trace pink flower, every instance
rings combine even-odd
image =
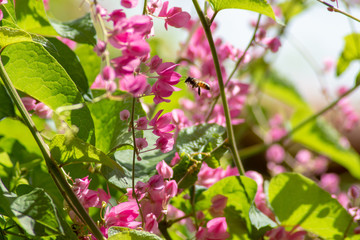
[[[151,233],[159,233],[158,224],[156,216],[152,213],[150,213],[146,215],[145,220],[145,231],[147,231]]]
[[[352,185],[348,190],[348,195],[351,199],[355,200],[359,198],[360,196],[360,188],[356,185]]]
[[[295,157],[295,158],[298,162],[303,164],[307,163],[311,160],[312,156],[311,152],[305,149],[303,149],[299,151],[298,152]]]
[[[113,81],[104,81],[100,73],[96,78],[92,85],[91,84],[91,89],[106,89],[106,90],[111,92],[115,91],[117,87],[115,82]]]
[[[266,155],[267,160],[277,163],[281,163],[284,160],[285,156],[285,152],[282,146],[278,145],[279,144],[274,144],[267,150]]]
[[[141,62],[140,59],[134,56],[125,55],[120,57],[112,59],[111,61],[115,68],[115,71],[117,75],[120,75],[133,74],[139,66]]]
[[[116,25],[117,25],[118,22],[122,20],[126,19],[126,15],[123,11],[122,9],[117,9],[113,11],[113,12],[109,14],[109,17],[108,21],[113,21],[113,24]]]
[[[136,123],[135,128],[138,130],[146,130],[147,128],[148,121],[146,117],[142,117],[138,119]]]
[[[41,118],[47,119],[51,118],[53,113],[52,108],[51,110],[48,106],[41,102],[40,102],[36,104],[34,108],[35,113]]]
[[[116,206],[112,207],[111,210],[107,209],[105,214],[104,216],[104,220],[106,224],[106,226],[110,227],[111,226],[118,226],[125,227],[134,228],[140,225],[142,223],[134,221],[139,215],[138,211],[138,207],[136,202],[123,202],[121,203],[120,203]]]
[[[157,172],[158,170],[159,175],[166,179],[169,179],[173,177],[173,170],[169,165],[168,166],[164,160],[160,161],[156,166]]]
[[[126,75],[121,79],[120,80],[120,89],[124,91],[127,91],[135,96],[139,96],[143,94],[145,91],[148,85],[147,80],[145,75],[140,74],[134,77],[132,74],[128,74],[130,75]]]
[[[90,182],[88,176],[81,179],[75,179],[75,181],[72,188],[74,192],[82,204],[86,209],[90,207],[95,207],[100,208],[102,205],[102,201],[108,202],[111,197],[110,195],[106,193],[103,189],[98,189],[98,191],[96,191],[88,189]]]
[[[136,147],[140,150],[141,150],[147,147],[148,145],[147,140],[146,142],[146,138],[137,138],[135,139],[136,145]]]
[[[152,73],[157,70],[157,69],[160,65],[161,63],[162,65],[162,60],[158,55],[154,55],[156,56],[153,56],[151,60],[147,65],[148,65],[150,69],[150,73]]]
[[[138,2],[138,0],[121,0],[121,5],[126,8],[132,8],[136,7],[136,6]]]
[[[211,199],[212,204],[209,210],[210,214],[214,217],[219,217],[224,216],[224,210],[226,206],[228,198],[222,195],[219,194],[215,196]]]
[[[93,50],[94,50],[95,53],[99,56],[100,56],[105,52],[106,48],[106,43],[100,40],[99,39],[96,45]]]
[[[276,38],[269,39],[265,39],[264,41],[265,43],[272,52],[275,53],[277,52],[281,45],[281,43],[278,37],[274,37]]]
[[[165,153],[170,152],[173,148],[174,143],[174,139],[173,138],[159,137],[156,142],[156,149],[160,149],[161,151],[161,152]]]
[[[196,235],[196,239],[199,240],[210,240],[215,239],[220,240],[229,238],[230,236],[228,232],[226,232],[227,226],[226,220],[225,217],[218,217],[220,218],[215,218],[211,220],[207,223],[207,228],[200,227],[199,230]]]
[[[3,18],[3,13],[1,9],[0,10],[0,22]]]
[[[176,151],[175,155],[171,161],[170,166],[174,166],[175,165],[180,161],[180,157],[178,153]]]
[[[162,1],[160,0],[151,0],[149,1],[148,2],[147,7],[149,14],[154,14],[156,10],[162,6]]]
[[[174,27],[179,28],[183,27],[187,25],[191,17],[189,13],[182,11],[182,9],[177,7],[170,8],[168,12],[167,10],[169,2],[167,0],[163,5],[161,10],[159,14],[159,17],[165,17],[165,27],[167,31],[167,25],[173,26]]]
[[[339,190],[339,186],[340,180],[338,175],[334,173],[328,173],[322,175],[320,181],[320,186],[327,191],[332,194],[334,194],[338,192]]]
[[[71,49],[73,50],[75,49],[77,44],[76,42],[69,39],[58,36],[57,38],[56,36],[57,39],[61,41],[65,44]]]
[[[158,136],[166,138],[166,139],[171,138],[172,134],[173,133],[168,133],[175,129],[175,125],[171,124],[170,123],[172,119],[172,117],[171,113],[167,113],[159,117],[163,110],[161,110],[157,112],[157,113],[154,117],[148,124],[154,128],[153,133]]]
[[[102,77],[104,81],[113,81],[115,78],[115,73],[114,69],[110,66],[105,66],[102,71]]]
[[[25,97],[21,98],[21,100],[23,103],[27,111],[30,111],[34,109],[36,105],[36,100],[30,97]]]
[[[128,110],[124,110],[120,112],[120,118],[122,121],[126,121],[130,116],[130,112]]]
[[[307,233],[306,231],[288,232],[286,232],[284,227],[282,226],[273,229],[269,231],[264,235],[269,237],[269,240],[304,240]]]

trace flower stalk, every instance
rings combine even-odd
[[[225,93],[225,88],[222,75],[219,61],[215,46],[210,27],[202,11],[201,10],[197,0],[192,0],[200,20],[203,26],[211,51],[216,71],[218,82],[220,94],[222,101],[225,116],[226,120],[227,135],[228,135],[230,149],[232,153],[235,164],[238,170],[240,175],[244,175],[245,172],[239,155],[237,150],[233,128],[231,122],[231,118],[228,104]]]

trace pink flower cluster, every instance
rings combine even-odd
[[[87,210],[91,207],[101,208],[103,202],[107,203],[111,197],[111,196],[102,189],[99,189],[96,191],[89,189],[88,188],[91,180],[90,179],[89,181],[88,176],[81,179],[75,179],[75,181],[73,184],[72,189],[73,191],[84,207]],[[75,214],[71,209],[69,212],[70,217],[72,218],[74,222],[81,224],[81,220],[79,220]]]
[[[179,90],[173,86],[179,82],[181,75],[174,71],[177,65],[170,62],[163,63],[159,56],[154,56],[150,61],[150,47],[146,40],[153,32],[153,25],[152,16],[138,15],[127,18],[125,13],[121,9],[115,10],[109,14],[100,5],[96,5],[96,12],[102,17],[113,23],[113,27],[109,33],[108,44],[100,40],[94,49],[99,56],[107,56],[106,45],[110,44],[121,51],[121,56],[111,60],[111,66],[106,66],[98,76],[92,86],[92,88],[104,88],[111,92],[117,89],[117,85],[114,79],[119,78],[118,86],[121,90],[129,92],[136,97],[140,97],[146,95],[154,95],[154,103],[157,104],[161,102],[170,102],[170,100],[165,98],[170,97],[174,91]],[[165,19],[165,26],[170,25],[176,27],[181,27],[187,24],[191,16],[179,8],[171,8],[168,12],[167,9],[169,2],[165,2],[160,12],[161,17]],[[153,1],[148,3],[148,9],[149,13],[153,14],[157,8],[162,5],[160,1],[155,2]],[[151,73],[156,72],[157,76],[150,77],[158,79],[151,87],[147,81],[148,77],[147,72]],[[137,5],[137,1],[124,0],[120,3],[127,8],[131,8]]]
[[[168,212],[168,205],[171,198],[177,195],[178,191],[178,187],[175,180],[166,180],[172,178],[173,174],[172,168],[167,165],[164,160],[157,164],[156,168],[159,175],[155,175],[151,177],[147,183],[137,182],[135,188],[136,197],[140,203],[143,215],[145,218],[145,230],[151,232],[155,233],[159,233],[158,224]],[[126,190],[130,201],[136,201],[133,197],[133,192],[131,188]]]
[[[224,170],[221,166],[215,169],[211,168],[204,162],[201,167],[200,171],[198,174],[198,179],[197,184],[203,186],[207,187],[211,187],[213,184],[226,177],[231,176],[235,176],[239,175],[238,171],[236,167],[230,168],[232,167],[228,166]]]
[[[27,111],[32,112],[33,112],[41,118],[45,119],[49,119],[52,117],[53,111],[48,106],[41,102],[38,102],[34,99],[30,97],[23,97],[21,99]]]
[[[358,114],[352,106],[348,98],[342,98],[338,103],[337,105],[339,108],[342,114],[341,114],[343,117],[342,124],[345,130],[348,131],[352,130],[353,129],[358,125],[359,121],[359,116]],[[338,95],[340,96],[344,94],[348,89],[345,87],[341,87],[338,91]]]

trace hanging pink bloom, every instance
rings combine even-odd
[[[281,45],[281,43],[278,37],[274,37],[276,38],[269,39],[265,39],[264,42],[273,53],[276,53],[280,47]]]
[[[138,2],[138,0],[121,0],[121,5],[126,8],[133,8],[137,6]]]
[[[145,220],[145,231],[147,231],[151,233],[155,233],[155,234],[159,233],[158,224],[156,216],[152,213],[150,213],[146,215]]]
[[[172,137],[172,133],[168,133],[175,129],[175,125],[169,123],[172,121],[171,113],[167,113],[159,117],[163,110],[161,110],[157,112],[157,113],[154,117],[148,124],[154,128],[153,133],[158,136],[166,138],[170,138]]]
[[[120,112],[120,118],[122,121],[126,121],[130,116],[130,112],[128,110],[124,110]]]
[[[124,56],[118,57],[111,60],[112,64],[114,65],[116,74],[119,75],[133,74],[137,69],[139,66],[141,62],[139,58],[133,56],[125,55]]]
[[[135,96],[143,95],[148,85],[147,80],[145,75],[140,74],[136,76],[129,74],[130,75],[126,75],[121,79],[120,80],[120,89],[124,91],[127,91]]]
[[[169,179],[173,177],[173,169],[168,165],[167,164],[164,160],[160,161],[156,166],[157,172],[158,170],[159,175],[166,179]]]
[[[140,130],[146,130],[147,128],[148,121],[146,117],[142,117],[138,119],[135,126],[135,129]]]
[[[94,50],[94,52],[98,55],[96,56],[100,56],[105,52],[106,48],[106,43],[100,40],[98,40],[98,41],[93,50]]]
[[[275,144],[268,148],[268,150],[266,152],[266,157],[268,161],[271,161],[278,164],[282,162],[285,158],[285,151],[282,146],[278,145],[279,144]]]
[[[115,73],[114,69],[110,66],[105,66],[102,71],[102,77],[104,81],[113,81],[115,78]]]
[[[163,5],[161,10],[159,14],[159,17],[165,17],[165,28],[167,31],[167,25],[173,26],[174,27],[179,28],[183,27],[187,25],[191,17],[189,13],[182,11],[182,9],[177,7],[170,8],[168,12],[167,10],[169,2],[167,0]]]
[[[95,80],[91,86],[91,89],[105,89],[110,92],[111,92],[115,91],[117,87],[115,82],[113,81],[106,81],[103,79],[101,74],[98,74]]]
[[[140,150],[141,150],[147,147],[148,145],[147,140],[146,142],[146,138],[137,138],[135,139],[136,145],[136,147]]]
[[[227,231],[226,233],[227,225],[225,217],[218,217],[220,218],[215,218],[211,220],[207,223],[207,228],[200,227],[199,230],[196,235],[196,239],[199,240],[210,240],[214,239],[221,240],[226,239],[230,237],[230,235]]]
[[[150,73],[152,73],[157,70],[157,68],[162,64],[162,60],[158,55],[154,55],[156,56],[153,56],[151,60],[147,65],[148,65],[150,69]]]
[[[23,103],[27,111],[30,111],[34,109],[36,105],[36,100],[30,97],[25,97],[21,98],[21,100]]]
[[[3,18],[3,13],[1,9],[0,10],[0,22]]]
[[[320,183],[319,185],[324,189],[330,193],[333,194],[335,194],[340,191],[339,187],[340,179],[338,175],[334,173],[326,173],[321,176]]]
[[[170,152],[173,148],[174,143],[174,139],[172,138],[159,137],[156,142],[156,149],[160,149],[161,151],[161,152],[165,153]]]
[[[140,225],[142,223],[134,221],[139,215],[138,211],[138,207],[136,202],[124,202],[120,203],[116,206],[112,207],[111,210],[107,209],[105,215],[104,214],[104,219],[106,226],[110,227],[111,226],[118,226],[123,227],[134,228]]]
[[[34,108],[35,113],[41,118],[47,119],[51,118],[53,113],[52,108],[51,110],[48,106],[41,102],[40,102],[36,104]]]
[[[224,216],[224,210],[226,206],[228,198],[220,194],[216,195],[211,199],[212,204],[209,210],[210,214],[214,217],[219,217]]]
[[[58,36],[57,38],[56,36],[57,39],[61,41],[65,44],[71,49],[73,50],[75,49],[77,44],[76,42],[69,39]]]
[[[117,25],[118,22],[122,20],[126,19],[126,15],[123,11],[122,9],[117,9],[113,11],[113,12],[109,14],[109,17],[108,21],[113,21],[113,24],[116,25]]]
[[[147,7],[149,14],[154,14],[158,8],[159,9],[162,5],[162,1],[160,0],[152,0],[148,1]]]

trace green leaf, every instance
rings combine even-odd
[[[353,60],[357,60],[360,59],[360,50],[359,46],[360,42],[360,34],[356,33],[355,33],[347,35],[344,39],[345,41],[345,45],[341,54],[339,58],[338,59],[336,71],[337,76],[340,76],[348,67]]]
[[[331,126],[321,119],[317,119],[316,121],[313,121],[307,124],[297,131],[292,135],[292,139],[296,142],[300,143],[310,149],[328,157],[333,161],[339,164],[348,169],[351,174],[356,178],[360,179],[360,158],[358,154],[352,149],[343,147],[340,143],[340,137],[336,130],[331,127]],[[312,114],[311,112],[307,111],[297,111],[293,116],[291,121],[292,126],[296,126],[301,122]]]
[[[254,239],[258,239],[262,237],[265,233],[273,228],[277,228],[277,224],[269,218],[263,213],[258,209],[256,207],[254,204],[252,204],[249,211],[249,217],[253,227],[253,232],[252,236]]]
[[[108,240],[161,240],[163,239],[156,235],[146,231],[141,231],[127,228],[123,227],[110,227],[108,230]]]
[[[183,129],[179,132],[176,145],[177,153],[178,151],[180,156],[183,153],[189,154],[198,153],[209,153],[221,145],[222,145],[225,139],[225,128],[216,124],[202,124]],[[210,157],[206,157],[202,154],[197,155],[193,158],[199,160],[205,159],[204,160],[210,167],[215,168],[219,166],[220,155],[218,154],[214,155],[213,153]]]
[[[96,32],[91,19],[90,14],[86,14],[86,15],[80,18],[73,21],[67,22],[62,23],[54,19],[50,20],[52,25],[55,29],[61,36],[72,40],[79,43],[86,43],[91,45],[95,45],[96,44],[96,40],[95,38]]]
[[[278,5],[282,11],[281,11],[284,18],[285,24],[287,23],[294,17],[301,13],[309,7],[309,2],[305,0],[289,0],[282,2],[279,4]]]
[[[122,150],[116,152],[114,157],[117,163],[124,169],[125,173],[125,177],[119,174],[120,173],[117,169],[106,167],[108,166],[102,166],[101,171],[105,178],[107,178],[109,182],[122,189],[131,187],[132,177],[133,150]],[[159,151],[151,151],[141,154],[140,155],[142,159],[140,162],[135,159],[135,182],[141,181],[142,182],[147,182],[151,176],[157,174],[156,166],[161,160],[165,160],[168,164],[170,162],[174,154],[174,152],[165,153],[165,154]]]
[[[28,41],[28,42],[32,42],[33,40],[30,34],[24,31],[13,28],[7,27],[0,27],[0,48],[3,48],[11,44]]]
[[[65,236],[69,239],[76,239],[76,236],[72,232],[68,230],[69,228],[66,222],[60,219],[51,198],[42,189],[36,188],[31,191],[29,186],[24,195],[18,196],[14,193],[10,193],[5,187],[0,180],[0,198],[1,204],[0,209],[0,213],[5,215],[11,218],[24,229],[27,234],[38,237],[53,236],[54,238],[57,236]]]
[[[0,120],[6,117],[11,117],[15,116],[15,113],[14,106],[7,92],[2,84],[0,82],[0,104],[1,102],[0,109]]]
[[[62,66],[66,71],[76,85],[78,89],[82,94],[82,95],[88,99],[91,99],[92,97],[87,78],[80,62],[75,53],[65,44],[59,40],[55,38],[48,38],[47,40],[51,42],[55,48],[55,51],[51,51],[51,48],[45,48]]]
[[[28,42],[23,42],[7,46],[2,53],[1,59],[10,78],[16,88],[44,103],[56,112],[58,107],[67,105],[71,105],[84,102],[82,97],[76,86],[62,66],[38,43]],[[85,141],[94,142],[95,138],[94,133],[94,125],[88,108],[84,105],[82,108],[70,111],[70,115],[67,119],[67,122],[77,126],[79,130],[77,136]]]
[[[101,163],[106,165],[112,168],[116,168],[118,170],[123,172],[123,170],[115,161],[110,158],[104,153],[96,148],[92,145],[85,142],[80,139],[73,136],[68,137],[64,135],[56,135],[52,140],[49,146],[51,153],[52,157],[60,164],[80,163],[86,162]]]
[[[5,23],[4,25],[4,22],[11,23],[11,24],[15,24],[16,22],[16,18],[15,11],[13,3],[13,1],[9,1],[5,4],[1,4],[0,7],[0,9],[3,13],[3,18],[0,22],[0,25],[3,26],[9,26]]]
[[[107,153],[111,150],[122,145],[132,144],[132,132],[129,132],[129,122],[120,120],[120,112],[124,110],[131,112],[132,104],[132,99],[125,96],[123,92],[117,91],[112,94],[115,96],[122,96],[126,98],[122,100],[116,100],[104,99],[98,102],[93,103],[88,105],[94,121],[95,126],[96,138],[96,147],[103,151]],[[138,101],[135,105],[135,112],[134,119],[135,121],[141,117],[147,116],[142,107]],[[95,96],[99,96],[106,93],[105,91],[93,90]],[[142,137],[142,132],[137,132],[137,137]]]
[[[251,222],[249,216],[249,211],[257,190],[257,185],[255,181],[247,177],[242,176],[240,177],[228,177],[221,180],[217,182],[213,185],[207,190],[202,193],[203,198],[196,203],[196,210],[206,210],[210,208],[212,204],[211,199],[215,196],[219,194],[224,196],[228,198],[226,207],[224,211],[228,227],[228,231],[232,237],[232,239],[251,239],[252,229]],[[209,213],[205,216],[208,219],[212,218]]]
[[[185,189],[193,185],[198,179],[197,174],[199,173],[201,166],[201,162],[190,158],[191,157],[187,154],[181,154],[179,163],[174,166],[173,169],[174,174],[173,175],[173,179],[178,183],[178,187],[184,189]]]
[[[353,230],[356,224],[352,222],[352,218],[336,199],[332,198],[330,194],[321,188],[315,183],[309,179],[301,175],[292,173],[284,173],[278,175],[271,179],[269,187],[269,200],[275,214],[281,223],[287,230],[291,230],[294,226],[299,226],[308,231],[316,234],[325,239],[343,239],[345,232],[350,238],[353,234]],[[347,231],[347,226],[351,223],[351,228]]]
[[[42,156],[41,152],[29,129],[21,122],[10,118],[6,118],[1,121],[0,122],[0,136],[2,136],[5,138],[12,138],[17,140],[21,145],[25,147],[28,152],[37,153],[37,154]]]
[[[265,0],[208,0],[212,6],[214,11],[217,12],[224,9],[241,9],[248,10],[260,13],[265,15],[275,20],[275,15],[269,3]]]
[[[51,25],[47,18],[47,16],[45,12],[44,5],[42,1],[34,0],[22,0],[16,4],[16,11],[17,25],[24,30],[34,33],[43,35],[52,36],[57,36],[57,33]]]
[[[84,70],[90,85],[91,86],[93,82],[94,82],[97,75],[99,74],[100,70],[101,62],[101,58],[93,51],[93,47],[90,45],[86,44],[82,44],[75,49],[75,52],[80,60],[80,62]]]

